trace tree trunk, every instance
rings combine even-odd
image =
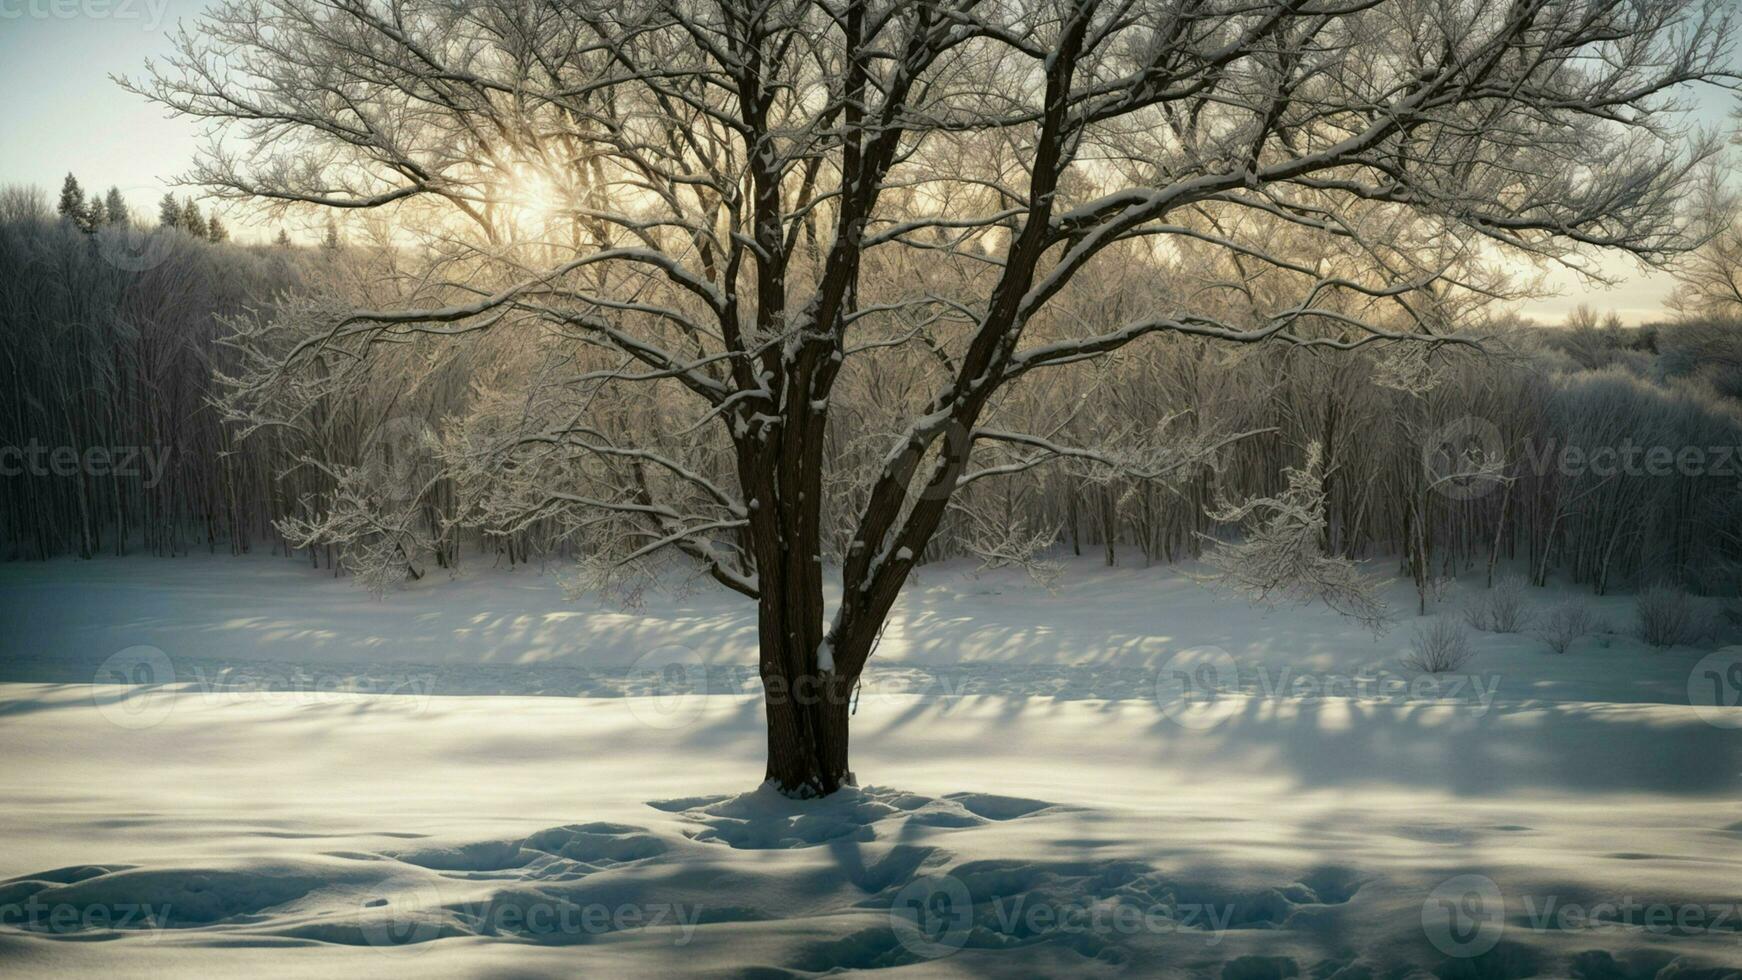
[[[1113,567],[1117,564],[1116,550],[1117,546],[1116,537],[1118,525],[1116,505],[1111,484],[1100,489],[1099,499],[1104,549],[1104,562],[1107,567]]]
[[[754,489],[751,499],[779,501],[781,505],[754,508],[748,527],[756,557],[758,589],[759,672],[763,682],[768,745],[766,779],[785,795],[800,798],[826,796],[853,782],[847,756],[849,703],[856,676],[842,676],[824,659],[825,635],[818,505],[821,438],[810,443],[820,451],[788,453],[746,474]]]
[[[770,651],[767,639],[763,644],[764,699],[767,724],[767,764],[764,777],[785,795],[802,798],[828,795],[855,782],[848,762],[848,732],[852,685],[838,675],[812,670],[790,678],[777,670],[770,674],[769,663],[795,662],[798,651]]]

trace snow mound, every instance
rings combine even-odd
[[[1032,814],[1045,809],[1054,809],[1056,805],[1036,800],[982,793],[955,793],[946,795],[946,799],[958,802],[963,808],[976,815],[991,820],[1000,821],[1014,819]]]
[[[814,847],[841,839],[868,842],[900,834],[902,824],[946,828],[965,828],[1020,818],[1046,811],[1062,812],[1071,809],[1042,801],[980,793],[955,793],[937,799],[883,787],[849,787],[821,800],[798,800],[785,796],[769,784],[738,796],[704,797],[650,802],[651,806],[701,826],[689,835],[696,841],[725,844],[733,848],[758,850]]]
[[[0,884],[12,900],[61,911],[62,923],[24,918],[20,923],[25,929],[75,930],[79,929],[130,930],[189,927],[242,919],[294,902],[327,885],[323,870],[310,865],[281,864],[238,868],[121,868],[86,875],[64,884],[51,881],[56,872],[37,873]]]

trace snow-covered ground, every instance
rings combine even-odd
[[[1722,977],[1742,968],[1742,707],[1712,707],[1742,652],[1641,645],[1628,596],[1590,600],[1611,628],[1556,656],[1536,637],[1474,634],[1477,655],[1456,678],[1425,679],[1399,665],[1414,625],[1412,593],[1393,588],[1398,625],[1380,638],[1322,608],[1256,610],[1171,569],[1106,569],[1075,561],[1053,595],[1010,573],[930,566],[899,604],[853,721],[853,760],[864,788],[804,804],[757,792],[765,744],[752,670],[753,610],[717,590],[649,596],[642,610],[564,598],[557,582],[531,568],[428,581],[381,601],[289,560],[199,558],[0,565],[0,972],[236,975],[801,976],[851,968],[930,976],[1108,974],[1230,977]],[[1223,692],[1209,700],[1180,688],[1210,678]],[[1452,613],[1470,594],[1455,588],[1439,608]]]

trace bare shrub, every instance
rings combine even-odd
[[[1525,593],[1528,586],[1522,575],[1510,574],[1497,579],[1493,587],[1478,595],[1476,599],[1464,609],[1464,615],[1472,627],[1488,632],[1501,633],[1517,633],[1523,631],[1533,618]]]
[[[1450,619],[1441,617],[1415,628],[1412,652],[1402,660],[1406,667],[1426,673],[1435,674],[1459,670],[1474,654],[1464,628]]]
[[[1648,644],[1657,648],[1691,644],[1708,634],[1710,625],[1697,601],[1678,585],[1659,584],[1643,589],[1638,595],[1636,604],[1640,621],[1640,636]]]
[[[1576,600],[1562,603],[1550,610],[1539,633],[1555,653],[1565,653],[1572,643],[1579,638],[1598,631],[1600,626],[1586,605]]]

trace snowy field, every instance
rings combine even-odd
[[[919,976],[1464,977],[1690,978],[1735,976],[1742,959],[1742,707],[1712,707],[1737,651],[1642,645],[1628,596],[1588,600],[1609,628],[1557,655],[1533,636],[1473,634],[1478,655],[1455,677],[1426,678],[1399,665],[1413,633],[1413,594],[1401,583],[1390,592],[1396,625],[1380,637],[1322,608],[1257,610],[1171,569],[1105,569],[1081,559],[1051,595],[1015,574],[925,567],[898,606],[867,677],[853,725],[853,763],[863,788],[804,804],[758,792],[765,741],[753,669],[754,607],[714,589],[651,595],[639,610],[564,596],[556,579],[532,569],[427,581],[380,602],[296,561],[186,558],[0,565],[0,973],[154,975],[805,976],[850,969]],[[1439,609],[1451,615],[1472,593],[1453,589]]]

